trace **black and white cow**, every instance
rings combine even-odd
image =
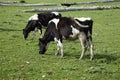
[[[28,22],[26,26],[23,30],[23,34],[25,39],[27,39],[28,35],[31,31],[35,31],[37,29],[39,32],[41,36],[42,32],[42,26],[46,27],[47,26],[49,21],[54,18],[58,18],[61,17],[61,14],[57,12],[51,12],[47,13],[44,13],[36,14],[30,17]]]
[[[67,17],[62,17],[59,19],[52,19],[49,23],[47,27],[46,31],[43,37],[44,38],[39,39],[39,46],[40,50],[39,52],[40,54],[44,54],[47,49],[47,47],[48,43],[52,41],[56,41],[57,43],[57,52],[54,54],[57,55],[60,53],[62,58],[64,54],[63,51],[63,46],[62,41],[63,39],[70,40],[75,40],[79,38],[79,39],[81,42],[82,49],[82,53],[80,57],[80,59],[82,59],[84,54],[85,54],[85,53],[87,49],[88,44],[90,48],[90,60],[92,60],[94,56],[93,54],[93,50],[92,35],[92,30],[93,20],[90,18],[75,18],[75,19]]]

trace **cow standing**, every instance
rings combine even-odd
[[[48,13],[44,13],[36,14],[30,17],[26,26],[23,30],[23,34],[25,39],[27,39],[28,35],[31,31],[36,31],[36,29],[37,29],[41,36],[42,32],[42,26],[46,27],[47,26],[49,21],[54,18],[60,18],[61,16],[61,14],[57,12],[50,12]]]
[[[92,19],[85,18],[81,19],[83,18],[77,18],[75,19],[67,17],[62,17],[58,19],[52,19],[49,23],[46,30],[45,34],[44,34],[43,38],[39,39],[39,45],[40,49],[39,53],[44,54],[47,49],[47,47],[48,43],[52,41],[56,41],[57,43],[57,52],[54,54],[57,55],[60,53],[62,58],[64,54],[63,51],[63,46],[62,41],[63,39],[70,40],[75,40],[79,38],[79,39],[81,42],[82,49],[82,53],[80,57],[80,59],[82,59],[84,54],[85,54],[85,53],[87,49],[88,44],[90,48],[90,60],[92,60],[94,56],[93,54],[93,50],[92,35],[92,27],[93,23]]]

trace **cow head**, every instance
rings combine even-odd
[[[24,40],[25,39],[27,39],[28,35],[28,33],[26,29],[23,29]]]
[[[27,38],[30,32],[35,30],[35,28],[40,29],[41,31],[42,26],[40,22],[37,20],[32,20],[28,21],[28,22],[26,26],[23,30],[24,39],[28,39]]]
[[[47,44],[43,39],[39,39],[39,47],[40,49],[39,54],[44,54],[46,52],[47,48]]]

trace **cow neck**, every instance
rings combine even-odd
[[[45,35],[43,38],[43,39],[45,42],[46,43],[50,43],[48,42],[54,41],[54,37],[52,35],[48,34],[49,35]]]

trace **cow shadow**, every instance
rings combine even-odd
[[[115,61],[119,60],[119,58],[120,56],[117,56],[113,54],[107,54],[103,53],[105,54],[101,53],[103,54],[97,53],[94,54],[94,59],[92,59],[101,63],[106,63],[117,62]],[[79,59],[81,54],[79,53],[77,53],[73,54],[75,53],[72,54],[68,52],[65,52],[64,55],[63,59],[64,58],[65,59],[69,59],[67,58],[72,59],[74,58]],[[84,60],[89,60],[90,59],[90,55],[91,54],[87,53],[83,56],[83,60],[86,59]],[[52,53],[48,53],[50,54],[44,54],[47,55],[51,55],[56,56]],[[60,54],[57,56],[60,57]]]
[[[104,54],[95,54],[95,59],[101,59],[112,60],[113,61],[117,59],[117,57],[112,55]]]
[[[10,29],[4,28],[0,28],[0,31],[20,31],[22,30],[14,29]]]
[[[118,60],[120,56],[118,56],[107,54],[94,54],[94,60],[98,60],[109,63],[109,62],[113,61],[111,62]],[[74,54],[73,55],[68,53],[65,53],[64,56],[71,57],[76,57],[74,58],[79,59],[81,54],[79,52],[78,55]],[[90,59],[90,54],[85,54],[83,58],[84,59]]]

